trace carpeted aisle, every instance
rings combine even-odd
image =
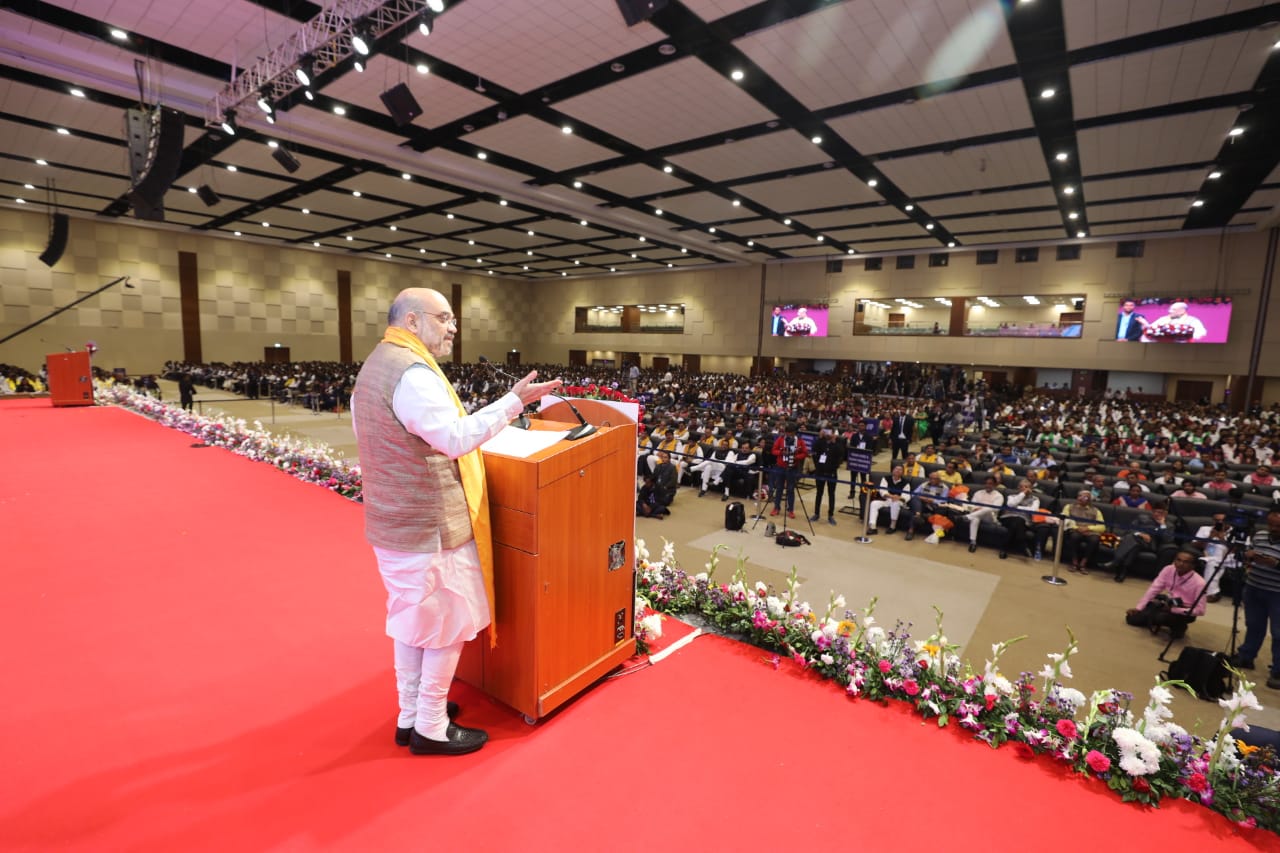
[[[871,849],[1067,849],[1090,839],[1117,839],[1129,850],[1280,848],[1276,836],[1246,833],[1206,810],[1177,802],[1155,811],[1122,805],[1097,782],[1066,776],[1045,761],[1027,763],[886,707],[855,701],[758,650],[715,637],[700,637],[657,665],[606,682],[536,727],[464,686],[455,690],[467,723],[487,727],[494,741],[478,754],[456,759],[410,758],[390,742],[395,717],[388,642],[382,632],[382,592],[356,504],[219,449],[193,449],[192,439],[115,408],[53,410],[46,401],[0,402],[0,514],[4,527],[4,584],[0,602],[0,648],[4,648],[3,757],[0,785],[0,850],[712,850],[852,843]]]

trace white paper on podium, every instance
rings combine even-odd
[[[565,438],[567,431],[522,430],[508,425],[500,432],[480,446],[483,451],[497,453],[518,458],[526,458],[555,444]]]

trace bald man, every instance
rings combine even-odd
[[[491,623],[492,556],[481,444],[496,434],[529,403],[560,387],[560,380],[535,384],[536,370],[517,382],[508,394],[468,416],[436,361],[451,355],[458,324],[447,299],[434,289],[415,288],[402,291],[390,306],[386,335],[365,361],[353,390],[352,411],[362,470],[366,537],[373,547],[388,594],[386,632],[392,638],[400,710],[394,740],[415,755],[459,755],[479,750],[487,740],[487,732],[454,724],[450,719],[458,710],[446,697],[464,644]]]

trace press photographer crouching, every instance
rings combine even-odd
[[[1133,626],[1147,627],[1154,633],[1161,627],[1169,627],[1172,638],[1177,639],[1185,635],[1187,626],[1205,612],[1207,604],[1204,596],[1205,580],[1196,572],[1200,558],[1199,552],[1189,548],[1178,551],[1173,563],[1162,570],[1133,609],[1126,611],[1126,623]]]

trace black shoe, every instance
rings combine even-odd
[[[395,733],[395,743],[399,746],[409,746],[412,734],[414,731],[413,727],[397,727]],[[446,706],[447,715],[450,720],[456,719],[460,712],[460,708],[457,703],[449,700]]]
[[[698,497],[701,498],[705,496],[707,492],[704,488],[698,492]]]
[[[1113,579],[1116,583],[1124,583],[1125,579],[1125,576],[1121,574],[1117,574]]]
[[[488,734],[482,730],[463,727],[451,723],[447,726],[446,741],[439,741],[423,737],[414,730],[411,735],[410,752],[415,755],[461,755],[477,751],[488,741]]]
[[[816,514],[811,517],[810,516],[810,521],[819,521],[820,519],[820,514]]]
[[[722,497],[722,502],[727,502],[729,498],[729,495],[726,491]]]
[[[1006,550],[1002,549],[999,552],[998,557],[1002,560],[1007,559],[1008,555]]]
[[[907,541],[911,541],[914,537],[915,533],[914,529],[909,529],[906,534],[905,539]]]
[[[1229,658],[1229,663],[1235,668],[1243,670],[1255,670],[1255,664],[1253,659],[1243,660],[1238,653]]]
[[[1112,561],[1099,566],[1099,568],[1105,571],[1115,572],[1119,567]]]
[[[1269,676],[1266,682],[1266,686],[1271,689],[1280,690],[1280,674],[1274,674]]]
[[[968,552],[972,553],[976,552],[977,548],[976,543],[970,543],[968,547]]]
[[[886,531],[886,535],[892,535],[898,532],[898,529],[894,526],[890,526]]]

